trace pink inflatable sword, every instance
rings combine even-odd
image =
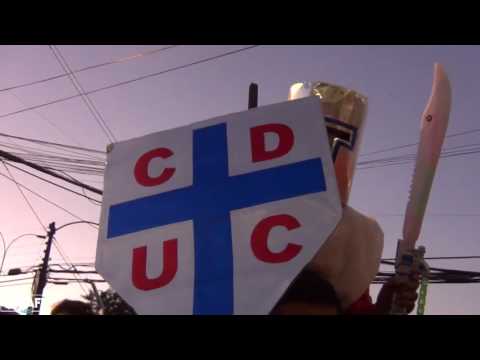
[[[403,239],[398,241],[396,261],[396,275],[404,281],[408,281],[408,277],[413,273],[425,273],[427,266],[423,259],[425,251],[425,247],[414,248],[419,237],[435,173],[448,125],[451,102],[451,93],[450,82],[441,64],[435,64],[432,91],[428,102],[421,119],[421,131],[415,167],[411,185],[409,198],[406,210],[403,228]],[[394,303],[392,314],[406,314],[405,309],[400,308]]]

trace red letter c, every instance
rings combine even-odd
[[[166,148],[159,148],[150,151],[144,154],[137,160],[134,171],[134,175],[136,180],[139,184],[147,187],[156,186],[161,184],[169,180],[173,175],[175,171],[175,168],[165,168],[163,172],[157,177],[150,177],[148,173],[148,169],[150,161],[155,158],[159,157],[164,159],[168,158],[174,154],[170,149]]]
[[[297,219],[292,216],[285,214],[268,217],[264,219],[257,224],[252,233],[251,240],[251,245],[254,255],[261,261],[269,263],[280,263],[287,262],[296,257],[302,248],[300,245],[288,243],[287,247],[283,251],[276,253],[271,252],[267,244],[269,233],[274,226],[283,226],[290,230],[292,230],[301,226]]]

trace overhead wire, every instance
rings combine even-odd
[[[101,202],[96,200],[90,200],[90,198],[88,197],[84,188],[81,188],[81,190],[83,194],[92,204],[97,206],[101,206]],[[75,178],[69,174],[64,171],[60,171],[63,173],[67,176],[71,178],[73,180],[78,182],[82,182],[81,181]]]
[[[105,165],[105,160],[96,160],[72,157],[72,155],[68,155],[69,157],[63,154],[49,150],[34,148],[23,145],[10,143],[6,144],[0,142],[0,145],[10,149],[4,152],[10,154],[14,157],[22,159],[28,162],[36,163],[46,169],[57,171],[72,172],[80,174],[95,176],[103,176],[103,173]],[[80,182],[75,180],[75,185],[83,184]]]
[[[360,154],[359,157],[367,156],[385,152],[388,152],[394,150],[411,147],[419,145],[419,142],[415,142],[417,143],[413,143],[395,146],[377,150],[375,151],[364,153],[365,154]],[[445,136],[445,138],[451,138],[460,136],[469,135],[478,132],[480,132],[480,128],[473,128],[475,129],[467,130],[451,134]]]
[[[96,162],[81,159],[58,157],[35,152],[24,156],[30,159],[34,159],[47,166],[57,170],[70,171],[80,174],[99,176],[103,175],[103,171],[105,164],[104,160]],[[366,169],[380,167],[407,164],[415,160],[415,154],[406,154],[397,156],[358,162],[358,169]],[[441,155],[442,158],[470,155],[480,151],[479,143],[460,145],[444,149]],[[13,146],[7,145],[12,148],[22,149],[17,145]],[[29,148],[23,147],[23,150],[29,151]]]
[[[49,277],[49,280],[56,281],[62,281],[77,282],[80,284],[83,282],[94,282],[101,283],[105,283],[108,281],[101,279],[79,279],[65,278]],[[87,292],[86,295],[88,294]]]
[[[49,180],[41,177],[28,171],[14,165],[8,162],[4,161],[3,160],[4,165],[8,164],[8,166],[12,167],[18,170],[36,178],[64,190],[72,193],[78,196],[80,196],[96,202],[100,204],[102,203],[98,200],[94,199],[87,196],[74,190],[68,188]]]
[[[34,191],[20,183],[0,172],[0,176],[1,176],[13,182],[15,182],[21,187],[27,191],[31,193],[50,204],[67,213],[73,217],[78,220],[84,220],[84,219],[75,214],[59,205],[55,203],[43,196]],[[96,229],[93,225],[89,225],[95,229]]]
[[[22,190],[19,184],[2,159],[0,159],[6,170],[14,182],[17,188],[21,194],[27,204],[35,217],[46,233],[48,231],[47,230],[43,223],[38,214],[35,210],[33,206],[28,199]]]
[[[376,168],[390,166],[402,165],[414,162],[416,159],[416,154],[405,154],[401,155],[383,158],[375,159],[364,161],[359,161],[357,165],[357,169],[360,170]],[[455,148],[447,148],[443,149],[440,155],[440,158],[449,158],[454,157],[463,156],[480,153],[480,144],[476,143],[477,144],[466,144],[454,147]]]
[[[47,232],[47,230],[37,213],[25,195],[16,181],[15,181],[18,189],[21,193],[35,216],[42,227],[44,228],[45,232]],[[68,263],[68,259],[66,255],[63,254],[59,244],[56,244],[56,241],[54,237],[53,242],[53,244],[62,258],[66,263]],[[2,162],[10,176],[15,180],[9,169],[8,168],[4,162],[2,160]],[[82,290],[83,291],[84,291],[86,295],[87,293],[83,287],[80,282],[79,284]]]
[[[66,134],[65,132],[52,121],[51,121],[38,111],[34,109],[34,113],[43,120],[45,121],[53,127],[57,132],[70,141],[71,141],[81,147],[80,143]],[[13,92],[8,93],[15,97],[19,103],[25,107],[29,106],[18,96],[18,95]]]
[[[6,287],[21,286],[26,285],[31,286],[31,282],[27,282],[23,283],[16,283],[12,284],[0,285],[0,288]],[[32,276],[32,278],[30,280],[34,278]]]
[[[107,132],[109,133],[110,137],[110,142],[116,142],[117,140],[111,129],[100,112],[97,107],[89,96],[85,94],[85,91],[78,78],[72,71],[67,61],[57,46],[53,45],[53,49],[55,49],[59,57],[63,63],[65,67],[70,73],[69,77],[72,83],[80,94],[83,94],[82,99],[84,99],[86,104],[89,104],[91,109],[93,110],[93,113],[104,127]]]
[[[30,280],[34,278],[30,276],[30,277],[25,278],[25,277],[18,279],[2,280],[0,280],[0,284],[9,283],[25,280]]]
[[[20,154],[26,155],[29,154],[33,156],[55,156],[58,158],[66,160],[71,160],[71,159],[84,162],[85,163],[100,164],[104,164],[104,160],[95,158],[87,157],[80,154],[81,158],[65,158],[66,155],[71,156],[71,154],[67,154],[55,151],[50,150],[46,150],[28,146],[15,144],[11,142],[7,144],[0,141],[0,145],[13,150],[20,151]]]
[[[102,67],[110,65],[123,63],[131,60],[156,54],[173,48],[178,47],[178,45],[173,45],[151,50],[141,52],[121,58],[106,62],[88,66],[76,70],[71,73],[75,74]],[[25,83],[7,87],[0,89],[0,92],[10,91],[12,90],[30,86],[43,83],[62,78],[67,77],[70,73],[65,74],[61,74]]]
[[[100,92],[139,81],[149,78],[154,77],[200,64],[220,59],[220,58],[239,53],[256,47],[259,45],[254,45],[223,53],[218,55],[205,58],[204,59],[188,63],[184,65],[174,67],[161,71],[141,76],[128,80],[119,82],[85,92],[84,94],[88,95]],[[79,94],[68,96],[33,106],[2,114],[0,114],[0,118],[4,118],[47,106],[67,101],[82,96]]]
[[[462,214],[464,213],[427,213],[426,212],[425,217],[479,217],[480,213]],[[376,213],[374,214],[370,214],[379,217],[402,217],[406,215],[404,214],[399,213],[397,214],[388,214]]]
[[[31,154],[24,156],[30,159],[34,159],[40,163],[55,170],[68,171],[87,175],[102,176],[104,170],[105,162],[101,161],[96,162],[88,160],[61,157],[44,154]],[[412,162],[415,160],[415,154],[405,154],[403,155],[386,158],[375,159],[358,163],[358,170],[371,168],[400,165]],[[441,158],[445,158],[457,156],[462,156],[479,153],[480,152],[480,148],[472,148],[472,146],[477,146],[480,144],[469,144],[465,145],[455,146],[456,149],[446,148],[441,154]],[[461,151],[457,149],[462,148]]]
[[[10,134],[0,133],[0,136],[15,139],[31,142],[39,144],[52,145],[57,147],[66,148],[77,150],[80,150],[99,154],[106,155],[106,153],[102,151],[83,147],[57,143],[48,141],[29,138],[11,135]]]
[[[5,240],[3,235],[0,231],[0,237],[2,241],[3,247],[2,259],[3,258],[4,258],[6,254],[7,248]],[[2,266],[0,266],[0,274],[2,270]]]
[[[53,244],[57,251],[65,262],[65,263],[70,264],[75,270],[76,268],[75,266],[61,248],[61,246],[60,244],[56,239],[54,235],[53,240]],[[88,293],[80,282],[78,283],[81,289],[85,294],[86,295],[88,295]],[[75,274],[72,275],[76,278],[78,278],[79,277]]]
[[[4,166],[9,175],[14,182],[17,188],[21,194],[27,204],[35,217],[46,233],[48,231],[47,230],[36,211],[35,210],[26,196],[22,190],[19,184],[11,173],[7,166],[3,160],[4,159],[0,159],[0,160]]]
[[[67,74],[70,81],[86,106],[99,126],[106,136],[110,143],[117,141],[113,133],[91,100],[88,96],[75,75],[72,73],[70,68],[68,64],[58,48],[53,45],[48,45],[54,56],[66,74]]]

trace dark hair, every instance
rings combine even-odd
[[[5,308],[7,307],[0,306],[0,315],[21,315],[19,314],[13,310],[11,309]]]
[[[80,301],[66,299],[55,305],[51,312],[51,315],[95,315],[89,304],[84,302]]]
[[[275,306],[271,313],[274,313],[277,308],[288,303],[300,303],[324,305],[329,305],[335,307],[340,314],[341,312],[341,305],[334,288],[329,282],[325,280],[318,274],[308,269],[304,269],[295,279],[282,297]]]

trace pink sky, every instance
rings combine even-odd
[[[369,97],[369,112],[362,152],[366,153],[398,145],[414,143],[418,140],[420,117],[430,92],[434,61],[443,64],[451,80],[453,91],[453,104],[448,134],[478,128],[478,114],[480,73],[477,68],[480,57],[480,48],[476,46],[263,46],[232,56],[93,94],[91,98],[118,139],[122,140],[246,109],[248,85],[253,81],[259,84],[259,106],[286,100],[289,87],[293,82],[322,80],[354,88]],[[420,241],[427,249],[427,256],[480,255],[477,225],[480,216],[478,182],[478,153],[465,156],[440,160]],[[413,164],[358,170],[353,187],[351,206],[377,218],[385,233],[384,257],[393,258],[397,239],[401,235],[403,213],[406,204]],[[0,132],[104,150],[108,142],[82,101],[75,99],[0,119]],[[243,47],[239,46],[181,46],[155,55],[80,73],[78,77],[86,91]],[[0,88],[6,87],[59,74],[62,70],[47,46],[0,46]],[[23,233],[42,233],[42,229],[14,185],[0,177],[0,231],[8,241]],[[474,285],[430,285],[426,310],[426,314],[480,314],[479,289]],[[76,94],[68,79],[63,78],[28,87],[0,93],[0,115],[25,107]],[[71,67],[76,69],[160,47],[156,46],[59,46]],[[17,171],[12,171],[17,180],[87,220],[99,222],[99,207],[82,198],[59,190]],[[94,262],[97,232],[85,224],[63,229],[56,238],[68,256],[73,262]],[[27,236],[11,248],[4,269],[37,264],[43,252],[43,240]],[[45,225],[54,220],[58,226],[76,219],[31,195],[27,195]],[[79,298],[82,293],[77,284],[67,286],[49,285],[46,289],[43,311],[48,313],[50,305],[64,298]],[[12,307],[26,305],[30,298],[30,285],[0,288],[0,304]],[[480,260],[461,261],[432,261],[435,266],[479,271]],[[480,132],[448,139],[444,146],[451,146],[478,143]],[[387,156],[414,153],[414,147],[378,155]],[[54,249],[52,262],[63,262]],[[99,188],[102,183],[90,182]],[[377,287],[371,287],[375,295]]]

